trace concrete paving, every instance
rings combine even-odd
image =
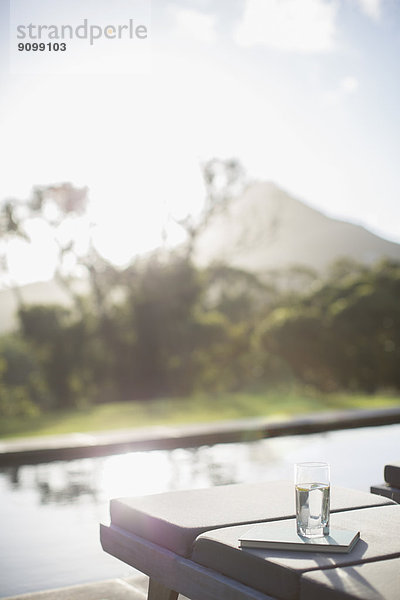
[[[120,579],[106,581],[73,586],[51,590],[49,590],[10,597],[4,600],[101,600],[145,600],[146,593],[142,586],[138,587],[131,583]]]
[[[127,579],[118,579],[73,586],[51,590],[25,594],[1,599],[4,600],[146,600],[147,596],[148,582],[148,577],[144,575],[140,575]],[[179,600],[189,600],[183,596],[179,596]]]

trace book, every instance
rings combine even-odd
[[[360,537],[360,532],[338,529],[331,529],[329,535],[316,538],[307,538],[299,535],[296,530],[296,525],[294,521],[277,521],[262,523],[255,525],[245,532],[239,539],[240,548],[288,550],[315,552],[336,552],[345,553],[350,552],[357,542]]]

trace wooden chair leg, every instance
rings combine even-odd
[[[178,600],[178,593],[174,591],[167,588],[156,580],[152,578],[149,579],[148,595],[147,600]]]

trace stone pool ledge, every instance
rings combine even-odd
[[[140,574],[136,577],[127,579],[115,579],[55,589],[29,593],[5,598],[2,600],[103,600],[146,600],[147,595],[148,579],[145,575]]]
[[[258,417],[243,419],[177,426],[158,426],[88,433],[78,433],[18,439],[0,442],[0,467],[33,464],[55,461],[120,454],[125,452],[196,447],[205,445],[249,441],[280,436],[299,435],[354,428],[395,424],[400,423],[400,405],[396,407],[368,410],[353,410],[311,413],[290,418],[274,418]]]

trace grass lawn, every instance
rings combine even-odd
[[[28,418],[1,418],[0,423],[0,437],[4,438],[119,429],[156,425],[193,423],[261,416],[280,418],[302,413],[326,410],[334,410],[370,408],[380,408],[400,405],[400,396],[379,395],[369,396],[350,394],[321,394],[314,391],[282,390],[263,393],[249,393],[202,395],[185,398],[166,398],[150,401],[101,404],[82,409],[49,412]]]

